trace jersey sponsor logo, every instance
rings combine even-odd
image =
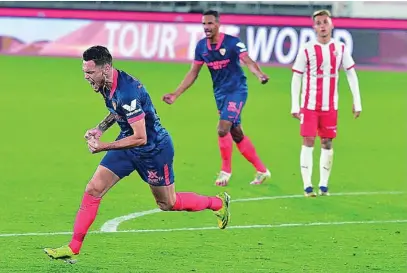
[[[222,68],[228,67],[226,66],[230,63],[230,59],[225,59],[227,60],[216,61],[207,63],[207,66],[212,69],[217,70],[224,69]]]
[[[220,48],[222,49],[219,49],[220,54],[223,56],[225,55],[226,51],[226,49],[224,48]]]
[[[135,99],[131,101],[130,105],[124,104],[122,107],[126,110],[130,112],[131,111],[132,111],[136,110],[137,106],[137,99]]]
[[[157,171],[149,170],[147,171],[148,177],[147,179],[149,183],[158,183],[165,179],[164,178],[163,176],[159,176]]]
[[[133,99],[135,100],[131,101],[130,105],[126,104],[125,104],[122,106],[124,110],[125,109],[128,113],[126,115],[127,117],[128,115],[128,117],[133,115],[141,111],[141,109],[137,109],[137,99]]]

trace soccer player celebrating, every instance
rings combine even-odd
[[[141,82],[125,72],[112,68],[112,57],[107,48],[100,46],[92,46],[83,53],[83,71],[86,79],[91,85],[95,91],[101,94],[110,113],[96,128],[87,131],[85,135],[90,152],[95,153],[107,151],[105,155],[86,188],[79,211],[76,216],[72,240],[69,245],[54,249],[48,248],[44,250],[51,258],[71,261],[71,258],[79,253],[85,237],[96,216],[102,198],[107,192],[112,187],[123,178],[130,175],[135,169],[142,179],[149,184],[153,195],[160,209],[167,211],[200,211],[208,209],[213,210],[218,219],[218,225],[222,230],[227,226],[229,219],[229,206],[230,198],[228,194],[224,192],[214,197],[203,196],[190,192],[175,192],[173,165],[174,149],[170,134],[161,124],[151,99],[146,89]],[[100,137],[116,121],[122,131],[115,141],[109,143],[101,142]]]
[[[291,113],[293,117],[300,120],[300,130],[303,141],[300,158],[301,173],[304,185],[304,195],[313,197],[317,196],[312,186],[313,149],[317,132],[321,140],[320,170],[319,195],[328,195],[328,181],[332,167],[333,155],[332,142],[337,133],[338,89],[338,79],[340,66],[344,67],[353,97],[353,110],[354,118],[358,118],[362,110],[358,79],[354,68],[355,63],[347,47],[344,43],[333,40],[331,35],[333,27],[330,11],[322,10],[314,13],[312,17],[317,38],[302,45],[292,68],[293,72],[291,87],[292,102]],[[301,107],[299,97],[302,79]]]
[[[195,53],[195,58],[190,70],[176,90],[172,93],[164,95],[163,99],[166,103],[171,104],[193,84],[197,78],[203,64],[206,63],[211,74],[213,85],[215,99],[220,116],[220,120],[218,124],[218,141],[222,162],[221,171],[218,176],[215,183],[219,186],[226,186],[231,176],[232,170],[231,162],[233,146],[234,141],[242,155],[256,168],[257,173],[251,184],[260,184],[270,177],[270,173],[258,156],[255,148],[250,139],[244,135],[241,125],[241,114],[248,95],[248,89],[246,77],[243,70],[240,65],[240,59],[247,65],[249,69],[259,80],[263,84],[268,83],[269,77],[263,73],[259,67],[248,55],[246,45],[238,38],[219,32],[220,25],[218,12],[210,10],[204,13],[202,21],[206,38],[201,39],[196,46]]]

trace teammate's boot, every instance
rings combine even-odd
[[[225,192],[215,195],[222,200],[223,205],[221,209],[217,211],[214,211],[215,216],[217,217],[218,225],[219,228],[222,229],[226,228],[230,220],[230,210],[229,212],[230,196]]]
[[[74,263],[77,261],[72,258],[78,254],[75,254],[68,245],[57,248],[45,248],[44,251],[49,257],[53,259],[57,259],[62,260],[68,263]]]
[[[220,186],[227,186],[230,178],[231,177],[231,173],[226,173],[228,172],[221,171],[216,179],[215,184],[215,185]]]
[[[322,186],[320,186],[319,189],[319,195],[322,196],[328,196],[330,195],[328,191],[328,187]]]
[[[253,181],[249,183],[252,185],[256,185],[261,184],[267,179],[271,177],[271,174],[269,170],[266,170],[266,172],[257,172]]]
[[[311,187],[307,187],[304,191],[305,198],[306,197],[315,197],[318,195],[314,192],[313,187],[309,186]]]

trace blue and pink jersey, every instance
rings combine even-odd
[[[114,74],[112,87],[104,96],[106,105],[109,111],[115,115],[118,124],[121,130],[119,137],[119,139],[132,135],[133,131],[131,124],[144,118],[146,127],[147,139],[147,144],[139,147],[133,148],[141,152],[151,150],[163,139],[169,135],[165,128],[161,125],[159,117],[147,91],[141,82],[125,72],[118,70],[114,70]]]
[[[218,98],[231,93],[247,93],[247,80],[243,70],[240,64],[240,59],[248,54],[246,46],[239,38],[222,33],[220,33],[220,37],[217,44],[211,44],[209,39],[205,38],[200,40],[196,46],[195,53],[194,63],[198,64],[202,64],[206,63],[210,72],[212,78],[215,98]]]

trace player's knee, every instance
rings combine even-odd
[[[232,131],[231,133],[233,140],[235,143],[239,143],[243,140],[244,136],[243,132],[239,131],[241,132],[234,132]]]
[[[303,145],[309,147],[314,147],[315,141],[315,137],[303,137]]]
[[[97,183],[96,181],[92,180],[87,184],[85,191],[87,193],[92,196],[97,197],[102,197],[106,190],[102,183]]]
[[[322,138],[321,141],[321,146],[325,149],[331,149],[332,147],[332,139],[328,138]]]
[[[223,137],[227,135],[228,134],[230,130],[225,128],[218,128],[218,135],[219,137]]]
[[[158,201],[156,202],[159,208],[164,211],[171,211],[174,206],[175,202],[176,201],[167,200],[165,201]]]

